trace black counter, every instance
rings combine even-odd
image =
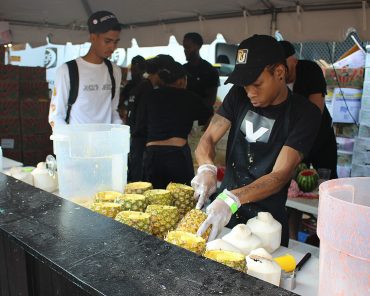
[[[69,295],[232,295],[295,295],[289,292],[182,249],[89,210],[0,173],[0,279],[1,295]]]

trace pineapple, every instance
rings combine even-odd
[[[121,197],[120,197],[116,199],[116,203],[117,203],[121,204],[123,212],[124,211],[135,211],[144,212],[147,206],[147,200],[145,196],[140,194],[122,194]]]
[[[148,182],[135,182],[131,183],[128,183],[125,188],[124,193],[131,194],[143,194],[145,191],[153,189],[152,184]]]
[[[152,189],[154,190],[149,190],[144,193],[144,194],[147,198],[148,202],[148,204],[165,205],[171,206],[173,204],[171,192],[167,190],[161,189]]]
[[[94,202],[115,202],[116,199],[122,196],[122,193],[114,191],[101,191],[96,194],[94,198]]]
[[[226,265],[239,271],[246,272],[246,259],[244,255],[243,254],[229,251],[219,250],[206,250],[204,254],[205,257],[211,259],[220,263]]]
[[[187,232],[181,231],[172,231],[167,234],[165,241],[186,249],[200,255],[205,251],[206,245],[206,241],[201,237]]]
[[[92,204],[90,208],[91,210],[109,217],[111,218],[115,218],[116,215],[121,211],[122,211],[121,206],[120,204],[108,202],[96,202]]]
[[[207,216],[204,212],[201,211],[196,209],[192,209],[191,211],[186,214],[184,218],[180,221],[176,229],[176,230],[188,232],[194,234],[196,234],[201,224],[206,220]],[[210,234],[211,228],[208,228],[204,234],[201,236],[207,241]]]
[[[179,214],[177,208],[172,206],[156,205],[149,205],[146,210],[146,213],[151,214],[151,223],[152,233],[158,237],[163,238],[168,231],[174,230],[179,219]]]
[[[151,215],[146,213],[134,211],[123,211],[118,213],[115,219],[115,220],[133,227],[137,229],[145,232],[151,234],[151,230],[150,219]]]
[[[181,219],[188,212],[192,209],[195,208],[196,202],[194,198],[194,191],[192,187],[183,184],[175,183],[169,183],[167,187],[167,188],[171,193],[173,197],[173,200],[174,206],[178,207]]]

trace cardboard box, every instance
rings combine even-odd
[[[333,122],[348,123],[357,123],[359,120],[359,115],[361,104],[362,90],[350,88],[335,88],[334,90],[332,104],[332,116]]]
[[[334,87],[351,88],[362,89],[364,80],[364,68],[342,68],[338,69],[328,68],[324,72],[327,85],[329,87],[336,88]]]

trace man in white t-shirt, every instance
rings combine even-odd
[[[75,60],[77,65],[78,73],[78,93],[75,101],[68,112],[68,106],[71,84],[68,65],[66,63],[60,66],[56,74],[55,85],[52,96],[49,113],[49,122],[52,127],[62,124],[107,123],[114,123],[121,124],[122,122],[117,110],[120,92],[121,72],[120,68],[116,65],[112,63],[114,82],[105,61],[115,50],[120,39],[121,26],[114,14],[106,11],[98,11],[91,15],[88,20],[88,27],[90,35],[91,46],[88,53],[84,57],[80,57]],[[115,88],[112,92],[112,87],[115,83]]]

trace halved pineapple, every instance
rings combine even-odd
[[[205,257],[213,260],[230,267],[243,272],[246,272],[246,258],[244,254],[229,251],[219,250],[207,250],[204,254]]]
[[[151,183],[147,182],[131,182],[133,183],[129,183],[125,186],[124,193],[131,194],[129,193],[136,194],[143,194],[145,191],[153,189],[153,187]]]
[[[206,241],[201,237],[187,232],[181,231],[170,231],[167,235],[165,239],[165,241],[186,249],[200,255],[205,251],[206,245]]]

